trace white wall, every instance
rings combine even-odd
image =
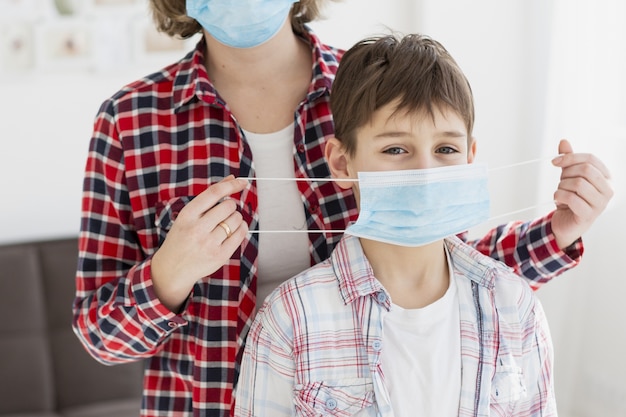
[[[443,42],[456,58],[471,82],[476,98],[477,118],[475,130],[479,147],[479,159],[494,167],[555,154],[559,137],[550,138],[547,148],[543,138],[546,109],[545,92],[546,88],[545,65],[549,51],[545,36],[551,16],[550,2],[519,0],[500,1],[496,0],[345,0],[328,8],[329,19],[312,25],[325,42],[345,48],[364,36],[385,31],[385,25],[403,32],[424,32]],[[93,118],[101,101],[124,84],[159,67],[155,61],[146,66],[115,73],[94,74],[78,72],[26,74],[0,78],[0,142],[0,243],[77,234],[78,229],[82,172]],[[619,260],[621,247],[617,239],[626,232],[624,200],[617,196],[615,203],[585,237],[587,248],[582,265],[539,291],[552,326],[556,354],[557,388],[562,417],[626,416],[626,360],[625,304],[621,299],[626,285]],[[558,170],[531,165],[504,171],[492,178],[493,215],[552,200],[550,195],[536,197],[537,183],[557,184]],[[624,156],[624,145],[607,149],[601,144],[592,147],[587,141],[582,151]],[[497,219],[484,227],[495,225],[508,218],[527,219],[550,208],[544,205],[540,209]],[[623,179],[624,168],[613,156],[611,168]]]
[[[76,235],[79,225],[82,176],[93,118],[103,98],[113,93],[123,82],[130,81],[129,77],[95,77],[88,74],[61,74],[45,75],[39,74],[35,76],[17,76],[0,81],[0,116],[2,125],[0,156],[0,242],[13,242],[33,239]]]

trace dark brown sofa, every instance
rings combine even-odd
[[[125,417],[138,416],[140,407],[142,362],[106,367],[88,355],[72,331],[71,326],[72,315],[71,308],[75,286],[74,280],[77,257],[77,238],[67,238],[47,241],[0,245],[0,346],[0,417],[52,417],[56,416],[87,417]]]

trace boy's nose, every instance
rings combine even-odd
[[[432,156],[425,154],[417,155],[416,154],[414,169],[423,169],[434,168],[442,165],[440,162],[435,160]]]

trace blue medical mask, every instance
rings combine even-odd
[[[261,45],[266,42],[278,32],[286,20],[292,5],[298,0],[186,0],[187,15],[193,18],[214,38],[225,45],[236,48],[249,48]]]
[[[479,164],[464,164],[429,169],[371,172],[358,172],[360,201],[360,209],[357,221],[348,227],[345,233],[359,237],[396,245],[414,247],[421,246],[465,231],[489,219],[489,192],[487,182],[487,166]]]

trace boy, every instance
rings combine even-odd
[[[248,335],[236,395],[235,416],[426,416],[556,416],[552,373],[552,345],[542,307],[526,283],[501,264],[477,252],[454,235],[487,219],[488,203],[484,169],[471,165],[477,148],[472,136],[474,113],[472,93],[466,78],[443,46],[426,36],[410,35],[401,39],[390,36],[362,41],[345,53],[330,96],[337,137],[326,144],[325,157],[340,187],[353,189],[359,203],[359,218],[348,229],[329,259],[285,282],[266,299]]]

